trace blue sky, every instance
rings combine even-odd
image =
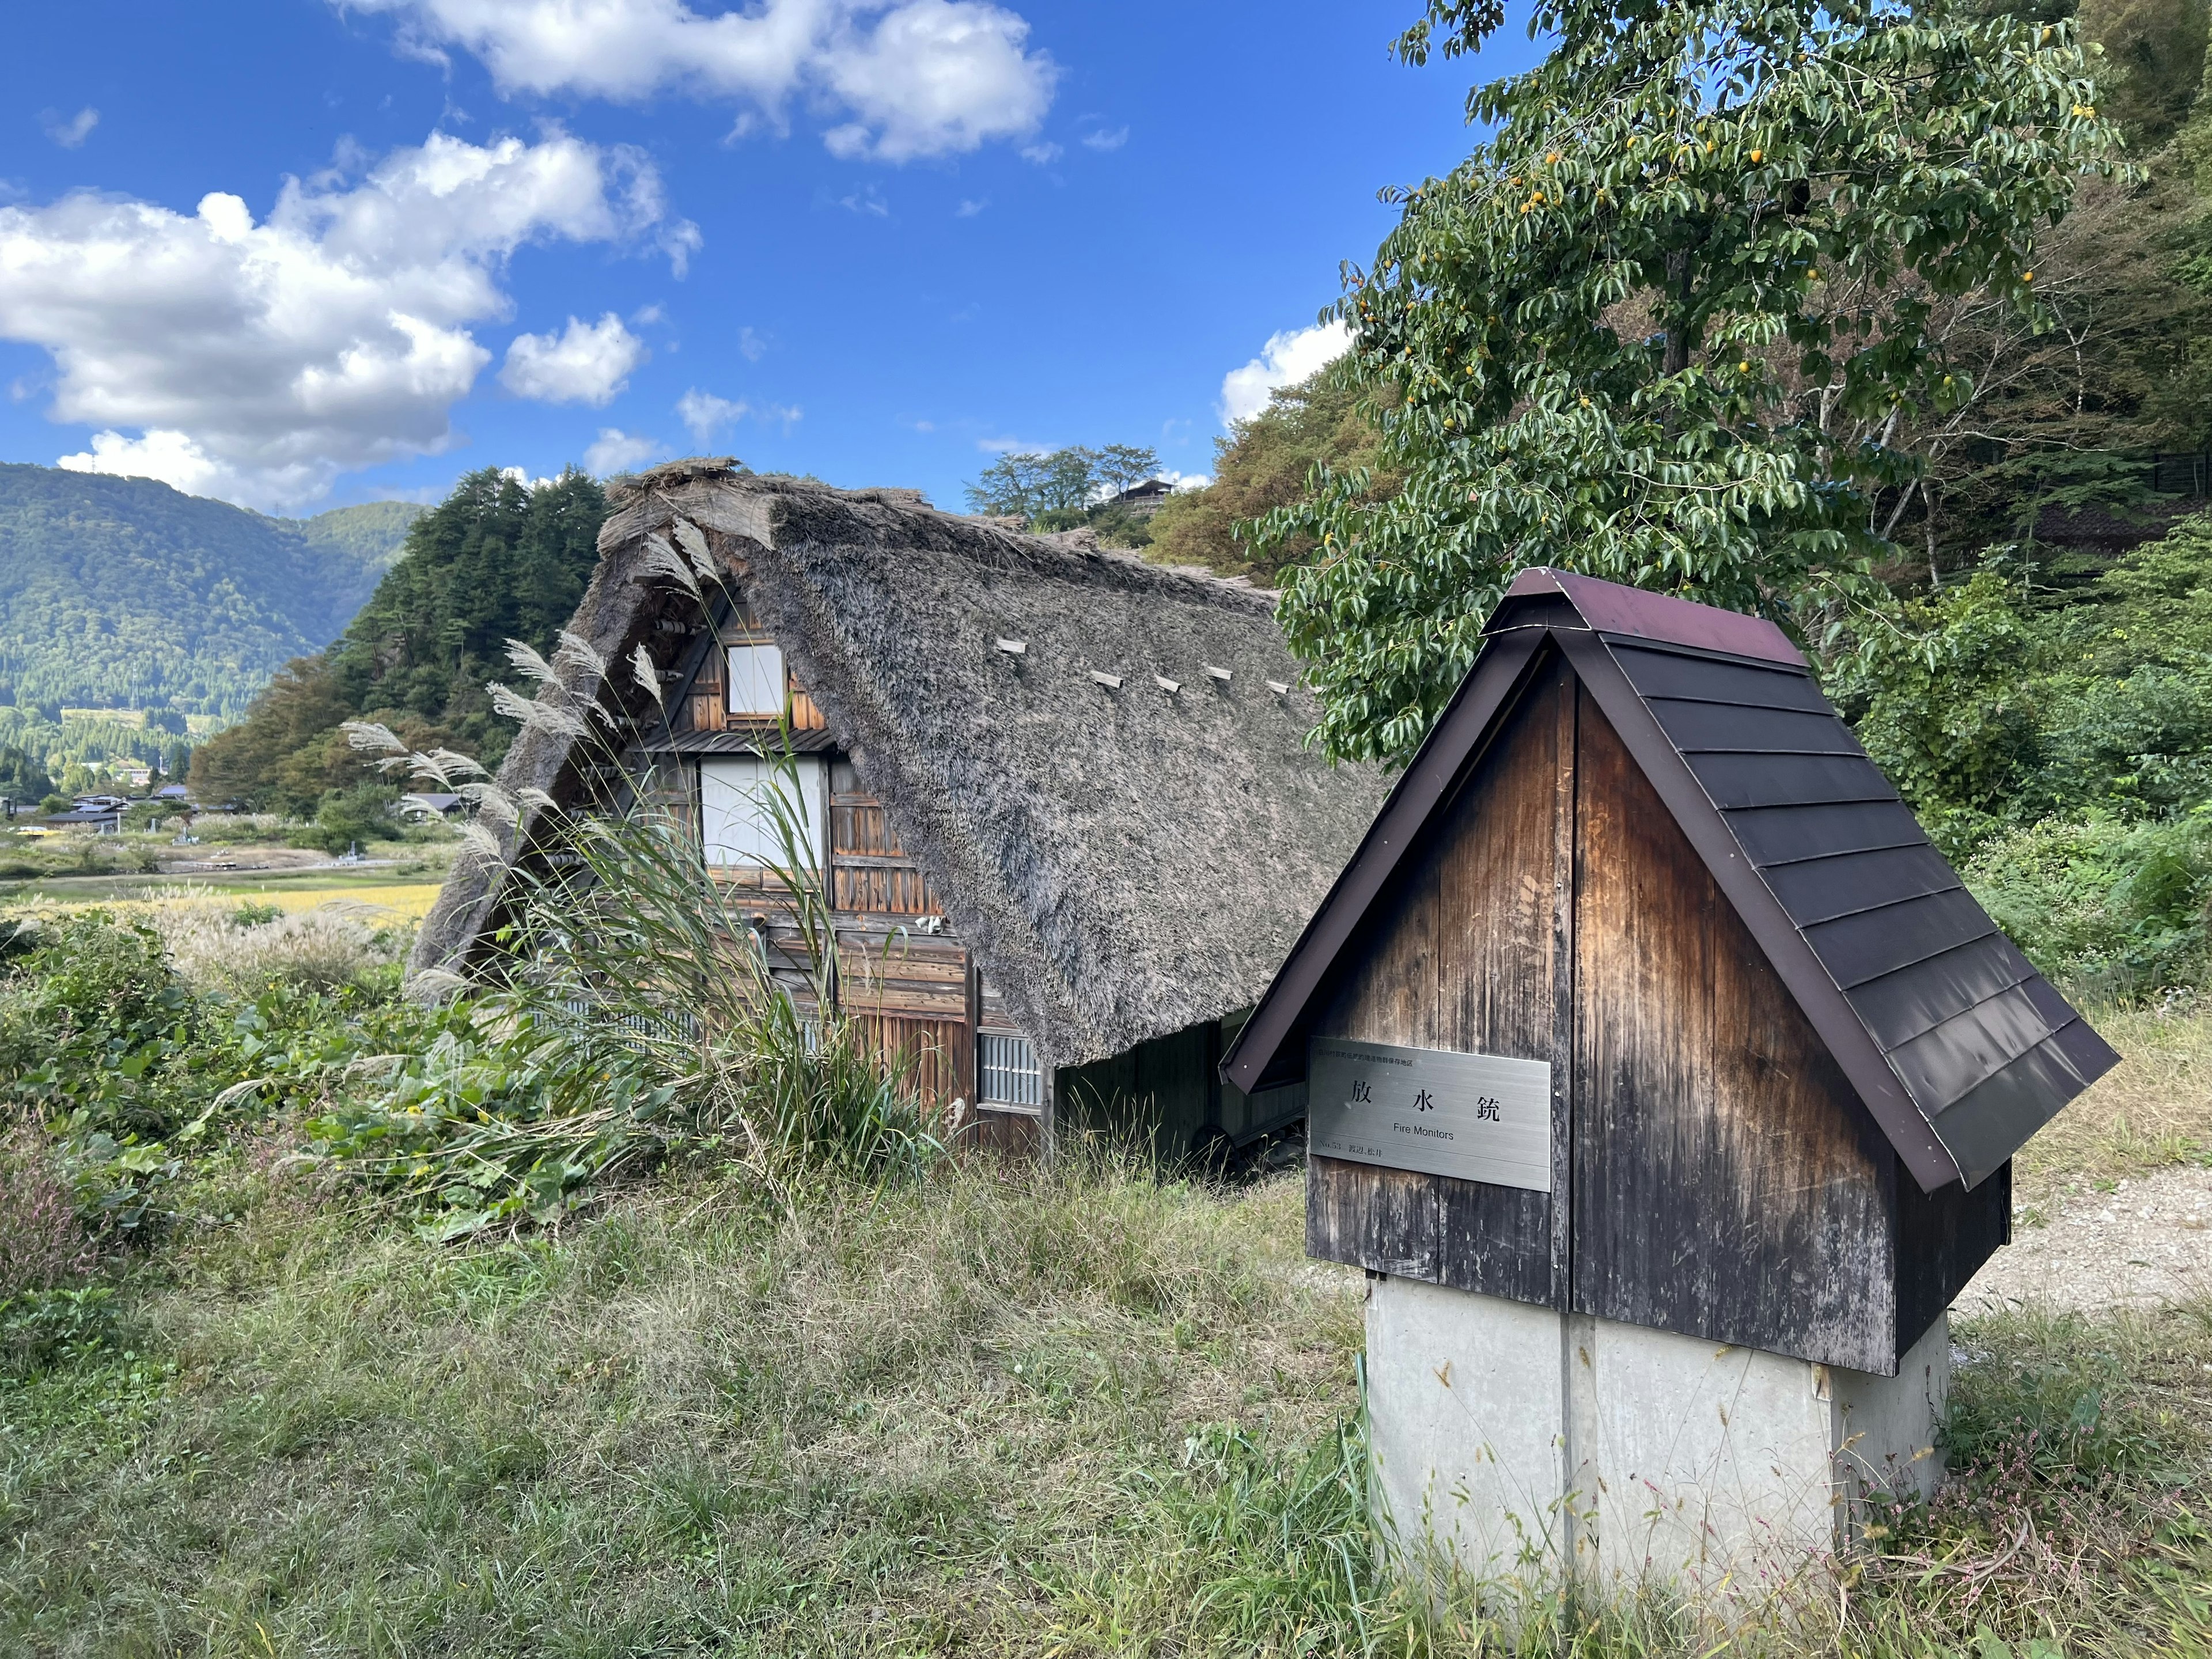
[[[1469,143],[1464,64],[1407,70],[1386,56],[1405,3],[1039,4],[1038,0],[767,0],[726,14],[708,0],[78,0],[19,10],[0,66],[0,458],[146,474],[278,512],[399,495],[434,500],[462,470],[726,453],[840,483],[917,485],[953,507],[999,447],[1148,442],[1176,471],[1209,470],[1226,378],[1286,336],[1337,292],[1338,261],[1365,259],[1389,222],[1377,187],[1451,165]],[[1236,383],[1244,397],[1316,357],[1318,340],[1279,343],[1271,368]],[[1486,79],[1528,60],[1516,31],[1487,52]]]

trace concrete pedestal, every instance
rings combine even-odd
[[[1474,1580],[1552,1583],[1568,1571],[1607,1591],[1661,1585],[1695,1595],[1765,1595],[1823,1571],[1852,1539],[1859,1503],[1873,1490],[1932,1492],[1941,1473],[1931,1447],[1949,1382],[1948,1324],[1942,1320],[1916,1344],[1896,1377],[1880,1376],[1392,1278],[1370,1281],[1366,1323],[1369,1401],[1377,1498],[1401,1553],[1410,1562],[1451,1563]]]

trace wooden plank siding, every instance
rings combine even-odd
[[[899,845],[878,800],[866,790],[850,758],[830,751],[823,890],[836,944],[830,988],[837,1009],[859,1024],[873,1047],[908,1066],[921,1097],[938,1108],[975,1098],[978,1000],[974,967],[967,946],[944,928],[941,903],[918,865]],[[758,717],[729,713],[726,653],[733,646],[776,643],[757,625],[740,599],[718,631],[702,634],[688,663],[688,679],[672,723],[673,735],[755,732],[762,752],[774,753],[780,727]],[[805,1008],[814,1001],[787,884],[772,871],[747,866],[716,866],[711,872],[733,915],[749,925],[765,926],[778,975]],[[684,820],[697,827],[697,760],[670,758],[660,765],[681,783],[661,786],[672,805],[681,797]],[[825,719],[786,665],[792,730],[823,731]],[[1034,1133],[988,1128],[974,1141],[1018,1150],[1035,1145]]]
[[[914,1067],[915,1081],[926,1099],[941,1107],[957,1098],[973,1103],[976,1092],[974,966],[965,945],[941,931],[942,911],[919,866],[897,842],[878,799],[861,788],[857,770],[848,758],[833,757],[830,769],[828,896],[836,933],[838,996],[841,1008],[859,1020],[884,1053],[898,1054]],[[921,919],[928,917],[939,931],[921,932]]]
[[[1445,829],[1415,854],[1349,953],[1357,962],[1315,1025],[1316,1035],[1547,1060],[1555,1059],[1555,842],[1561,808],[1562,732],[1574,706],[1571,678],[1555,659],[1505,719],[1492,745],[1459,789]],[[1309,1252],[1321,1257],[1522,1301],[1555,1304],[1553,1198],[1548,1194],[1316,1158],[1310,1164]]]
[[[1060,1121],[1068,1130],[1088,1134],[1109,1134],[1139,1144],[1164,1161],[1181,1160],[1199,1151],[1208,1130],[1218,1127],[1220,1085],[1217,1071],[1221,1043],[1218,1022],[1206,1022],[1144,1043],[1109,1059],[1062,1072],[1056,1088]]]
[[[1898,1181],[1895,1153],[1613,729],[1583,692],[1577,722],[1571,1268],[1576,1311],[1866,1370],[1894,1369],[1896,1266],[1887,1216]]]
[[[748,615],[740,610],[722,627],[717,638],[711,638],[691,679],[682,716],[687,730],[704,732],[749,728],[758,728],[764,737],[773,738],[777,723],[749,714],[733,714],[728,710],[725,653],[731,646],[775,644],[771,636],[751,623]],[[787,708],[793,731],[826,730],[827,719],[786,665]]]

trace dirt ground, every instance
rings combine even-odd
[[[2013,1303],[2032,1303],[2083,1311],[2118,1306],[2153,1307],[2212,1296],[2212,1169],[2182,1165],[2118,1181],[2112,1192],[2077,1194],[2063,1202],[2047,1225],[2015,1228],[2014,1240],[1990,1261],[1954,1305],[1959,1313],[1982,1312]]]
[[[332,855],[319,849],[286,848],[247,844],[234,847],[217,845],[195,849],[190,856],[161,859],[163,873],[198,874],[215,871],[303,870],[331,866]]]

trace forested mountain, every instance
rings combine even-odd
[[[599,484],[577,470],[532,489],[496,468],[466,475],[447,499],[410,526],[402,550],[367,603],[327,651],[289,661],[252,703],[245,720],[194,751],[191,776],[195,794],[204,800],[240,799],[263,809],[312,815],[331,796],[377,781],[349,748],[339,726],[357,717],[386,723],[417,750],[448,745],[496,766],[513,730],[492,714],[486,683],[513,678],[506,642],[519,638],[546,651],[576,607],[596,560],[597,535],[608,509]]]
[[[271,519],[222,502],[185,495],[161,483],[18,465],[0,465],[0,703],[39,709],[52,721],[64,705],[222,715],[238,713],[282,662],[332,641],[374,588],[419,507],[392,501],[337,509],[303,521]]]

